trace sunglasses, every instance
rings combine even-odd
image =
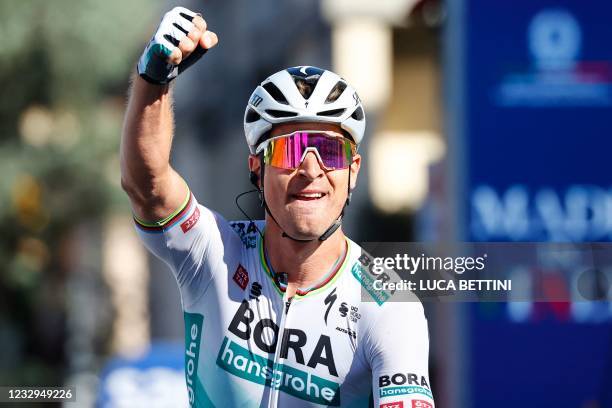
[[[264,141],[256,150],[257,154],[263,152],[263,162],[274,167],[292,170],[298,168],[305,158],[307,153],[312,151],[316,156],[319,162],[325,170],[334,170],[347,168],[351,165],[353,157],[356,153],[356,147],[354,143],[346,138],[335,135],[330,132],[320,131],[297,131],[290,134],[278,136]]]

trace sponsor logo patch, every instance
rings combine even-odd
[[[280,363],[274,364],[273,361],[258,355],[225,337],[218,354],[216,364],[225,371],[251,382],[257,383],[275,389],[306,401],[327,406],[340,406],[340,399],[339,384],[299,369]]]
[[[254,222],[250,222],[248,225],[244,222],[230,222],[230,225],[234,230],[240,237],[242,241],[246,248],[256,248],[257,233],[258,231],[256,226]]]
[[[324,300],[324,304],[328,306],[326,311],[324,315],[324,320],[327,325],[327,321],[328,315],[330,310],[337,298],[337,296],[335,293],[337,288],[334,288],[331,292]]]
[[[190,406],[192,407],[201,396],[196,394],[197,387],[197,376],[201,337],[202,339],[203,320],[204,318],[202,314],[184,312],[185,332],[185,375]]]
[[[262,285],[258,282],[256,281],[252,283],[249,297],[250,299],[254,299],[258,302],[262,292]]]
[[[346,302],[342,302],[340,306],[339,310],[341,317],[346,317],[349,310],[348,309],[347,304]]]
[[[245,290],[248,284],[249,280],[249,278],[247,270],[240,264],[239,264],[233,276],[234,281],[241,289]]]
[[[352,275],[359,281],[362,286],[368,293],[371,297],[379,306],[386,302],[390,298],[390,294],[384,291],[379,291],[375,290],[372,283],[376,280],[360,262],[355,262],[352,267],[351,270]]]
[[[416,386],[399,386],[395,387],[391,387],[381,388],[379,391],[379,397],[381,398],[385,397],[389,397],[401,395],[406,395],[418,393],[418,394],[422,394],[430,398],[434,398],[432,394],[427,388]]]
[[[344,333],[348,335],[352,338],[355,339],[357,338],[357,332],[354,330],[350,328],[348,328],[336,327],[336,330],[340,332]]]
[[[429,403],[429,402],[422,400],[413,400],[412,403],[411,407],[414,408],[433,408],[432,404]]]
[[[183,233],[186,233],[196,225],[200,217],[200,211],[198,207],[196,207],[193,213],[187,220],[180,224]]]
[[[391,402],[383,404],[380,405],[380,408],[404,408],[403,402],[402,401],[399,401],[395,402]]]

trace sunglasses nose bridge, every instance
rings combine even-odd
[[[298,166],[298,171],[301,171],[309,175],[314,178],[324,171],[325,167],[318,152],[315,148],[309,148],[304,151],[301,160]]]

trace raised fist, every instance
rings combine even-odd
[[[175,7],[164,15],[159,26],[144,51],[138,63],[138,72],[140,76],[149,82],[156,84],[167,84],[173,79],[198,60],[206,52],[217,44],[218,40],[216,33],[207,30],[207,24],[200,14],[182,7]]]

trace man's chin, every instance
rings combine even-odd
[[[289,234],[294,238],[302,240],[317,240],[320,236],[324,234],[328,227],[328,226],[323,227],[321,226],[311,226],[301,225],[299,226],[295,226],[291,228],[291,232],[287,231],[285,232]]]

